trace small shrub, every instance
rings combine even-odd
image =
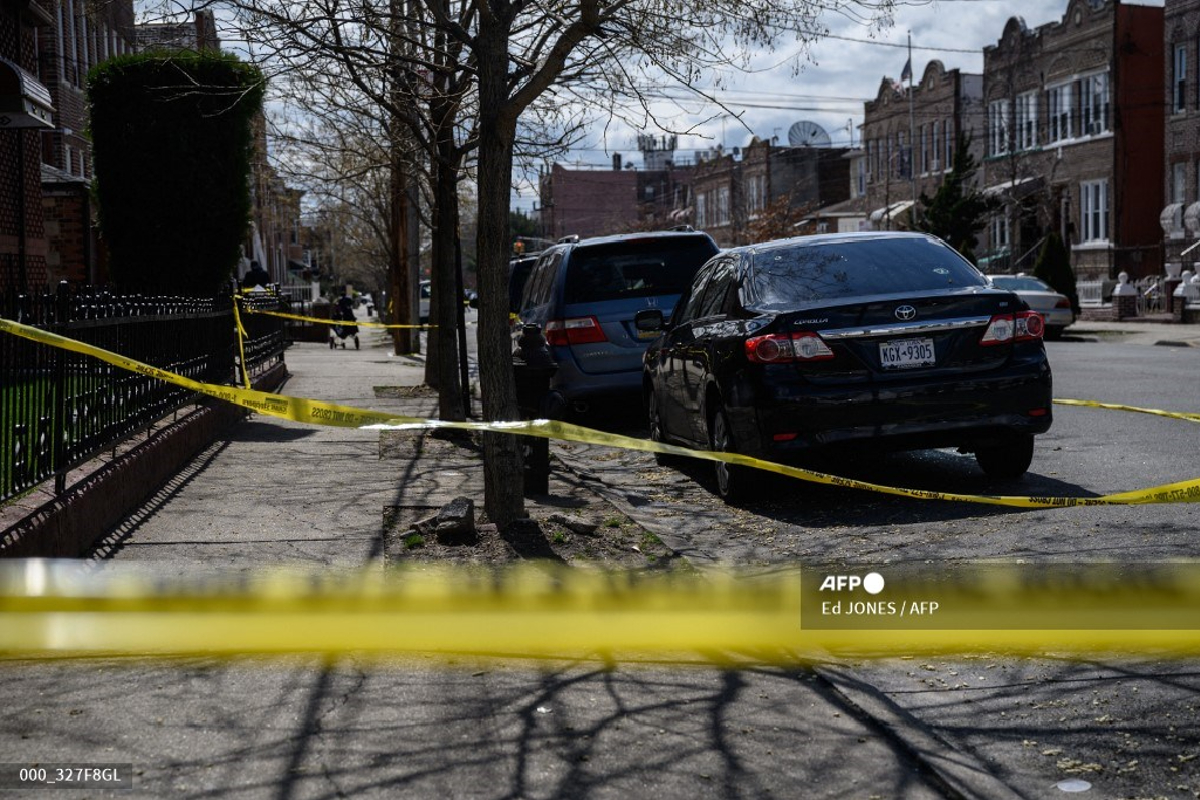
[[[407,549],[412,549],[425,546],[425,538],[419,533],[413,533],[405,537],[404,544]]]

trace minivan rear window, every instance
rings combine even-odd
[[[696,235],[658,238],[637,238],[604,244],[576,247],[570,256],[563,298],[567,304],[595,302],[653,296],[681,294],[690,286],[700,267],[718,251],[707,236]]]
[[[950,248],[936,241],[919,238],[886,238],[772,248],[754,254],[751,271],[752,285],[755,298],[765,305],[804,303],[868,295],[909,293],[960,287],[987,286],[985,277]]]

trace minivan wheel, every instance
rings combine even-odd
[[[731,464],[721,461],[715,463],[715,472],[718,495],[728,503],[736,503],[747,499],[751,493],[751,483],[747,468]],[[722,408],[714,412],[710,432],[712,450],[724,452],[737,452],[726,413]]]
[[[1010,442],[1002,445],[977,449],[975,453],[976,460],[988,477],[995,479],[1016,479],[1025,474],[1032,462],[1034,443],[1034,435],[1018,435]]]

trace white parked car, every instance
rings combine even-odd
[[[993,275],[987,276],[995,287],[1015,292],[1033,311],[1037,311],[1043,318],[1045,323],[1045,339],[1056,339],[1060,337],[1064,329],[1075,322],[1075,315],[1068,297],[1056,291],[1040,279],[1026,274],[1015,275]]]
[[[431,280],[422,280],[419,284],[418,309],[418,321],[422,324],[428,323],[430,312],[431,288]]]

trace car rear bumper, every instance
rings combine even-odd
[[[728,406],[738,448],[747,454],[778,458],[826,448],[872,448],[897,450],[951,447],[971,448],[1003,443],[1015,434],[1040,434],[1052,425],[1052,390],[1049,366],[1043,358],[978,375],[833,387],[796,384],[775,387],[766,382],[741,388],[754,398],[748,404],[743,396]]]

